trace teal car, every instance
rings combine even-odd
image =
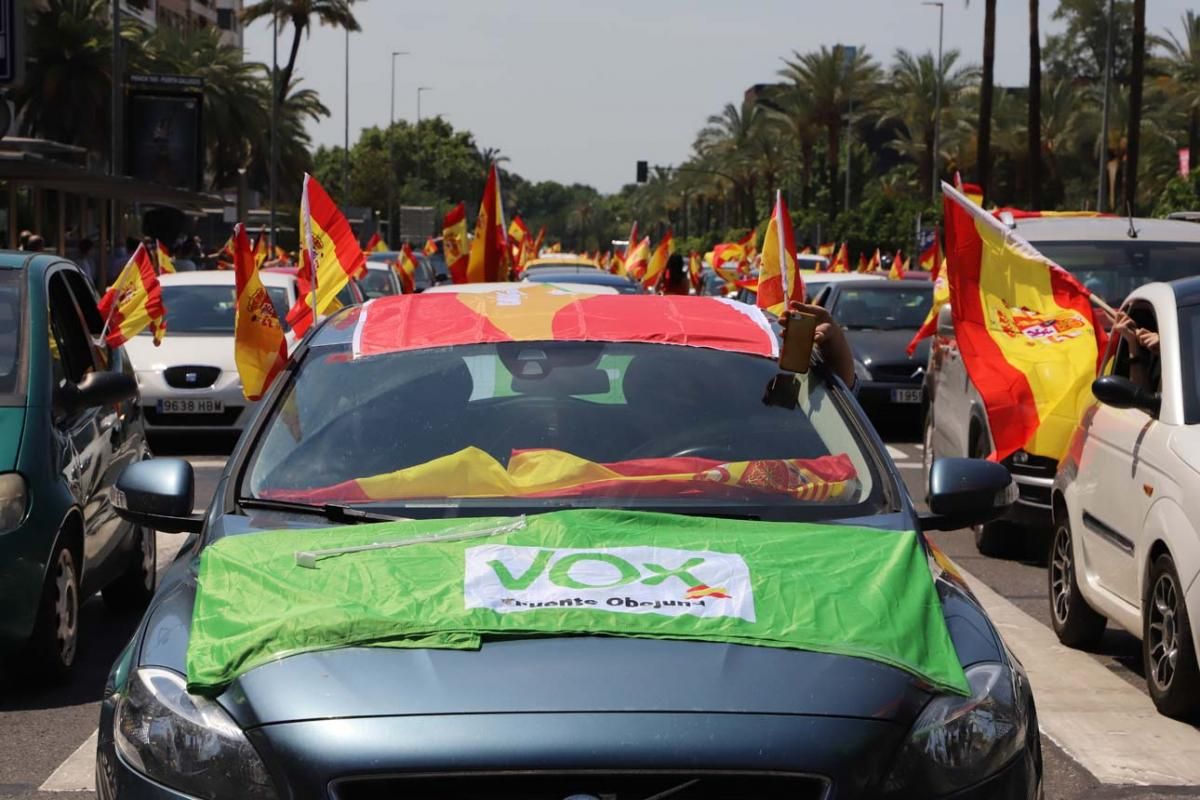
[[[45,680],[66,676],[75,660],[79,631],[79,606],[90,594],[101,590],[108,605],[123,609],[145,606],[155,589],[155,531],[132,525],[116,516],[110,501],[111,486],[124,467],[148,456],[134,373],[122,349],[106,347],[96,296],[82,272],[72,263],[54,255],[0,252],[0,654],[8,665]]]

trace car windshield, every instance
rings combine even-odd
[[[23,273],[18,270],[0,270],[0,405],[9,405],[23,403],[22,394],[24,390],[21,380],[21,368],[23,360],[23,338],[21,320],[21,294]]]
[[[1049,241],[1032,243],[1038,250],[1070,272],[1088,289],[1116,307],[1135,289],[1147,283],[1157,281],[1169,281],[1200,274],[1200,242],[1170,242],[1130,239],[1117,241],[1068,242]]]
[[[369,268],[364,276],[359,281],[359,285],[366,299],[370,299],[395,294],[395,290],[389,269],[379,269]]]
[[[407,516],[533,511],[562,507],[614,507],[780,519],[819,519],[878,513],[886,505],[868,449],[846,417],[847,404],[816,369],[807,376],[782,375],[771,359],[695,347],[591,342],[514,342],[392,353],[354,359],[347,345],[313,347],[271,412],[243,480],[241,496],[314,504],[371,504]]]
[[[168,334],[215,335],[233,335],[237,299],[234,286],[225,284],[176,284],[162,286],[163,304],[166,310]],[[267,291],[277,315],[283,321],[289,308],[286,290],[282,287],[267,287]],[[142,335],[151,335],[148,328]]]
[[[531,272],[526,279],[532,282],[555,283],[569,283],[586,285],[609,286],[622,294],[634,294],[639,293],[639,287],[629,279],[596,270],[575,272],[551,270],[537,270]]]
[[[883,287],[847,288],[839,292],[832,311],[833,319],[844,327],[850,329],[879,329],[883,330],[916,329],[924,322],[932,303],[932,290],[930,286],[906,288]]]

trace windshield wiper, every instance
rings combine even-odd
[[[411,518],[374,513],[348,505],[330,504],[315,505],[288,501],[238,497],[238,504],[245,508],[323,516],[330,521],[347,524],[395,521],[406,521]]]

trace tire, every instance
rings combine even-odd
[[[60,543],[52,554],[32,637],[29,642],[28,655],[22,666],[35,681],[49,683],[61,680],[68,675],[75,661],[78,645],[80,596],[79,585],[79,573],[75,557],[66,545]]]
[[[1167,716],[1182,719],[1194,719],[1200,711],[1200,671],[1198,667],[1184,594],[1172,557],[1166,552],[1156,558],[1151,567],[1147,592],[1143,606],[1143,661],[1147,684],[1151,697],[1159,711]]]
[[[152,529],[138,527],[136,546],[131,554],[130,562],[123,574],[103,589],[102,593],[105,603],[110,609],[121,612],[144,609],[150,602],[156,587],[156,532]]]
[[[1076,575],[1072,535],[1068,518],[1057,523],[1051,539],[1047,564],[1048,592],[1053,630],[1062,643],[1072,648],[1091,649],[1099,643],[1107,624],[1106,618],[1094,611],[1079,590]]]
[[[1023,532],[1019,527],[1008,521],[1003,519],[972,526],[977,552],[987,557],[1007,559],[1019,555],[1025,540]],[[972,458],[982,459],[986,457],[990,449],[984,433],[980,432],[976,436],[972,451]]]

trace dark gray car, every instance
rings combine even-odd
[[[386,517],[444,518],[526,514],[561,508],[614,508],[769,521],[853,522],[889,531],[953,528],[995,514],[1010,485],[1004,469],[984,462],[945,460],[935,470],[930,515],[918,515],[884,447],[844,386],[818,363],[803,380],[804,402],[785,391],[774,359],[725,350],[675,344],[568,341],[476,343],[356,357],[359,309],[345,309],[305,338],[232,455],[204,519],[191,519],[192,473],[186,462],[160,458],[129,469],[121,479],[125,515],[162,529],[192,532],[108,682],[100,723],[96,778],[99,798],[490,798],[674,798],[1037,798],[1041,787],[1040,743],[1033,698],[1023,672],[966,586],[950,572],[940,571],[934,581],[947,627],[974,696],[946,695],[899,668],[863,658],[727,643],[585,636],[505,638],[465,651],[358,646],[292,655],[251,670],[211,700],[186,693],[186,659],[200,560],[206,548],[225,538],[281,529],[343,525]],[[412,494],[402,484],[369,502],[356,495],[357,478],[434,462],[466,447],[500,461],[525,448],[551,448],[596,462],[691,458],[727,462],[843,453],[858,471],[854,489],[826,503],[752,492],[724,494],[711,488],[667,495],[652,489],[550,497]],[[371,306],[375,319],[406,298],[381,298]],[[638,296],[619,303],[667,303],[671,298]],[[616,306],[604,298],[596,304],[609,315]]]

